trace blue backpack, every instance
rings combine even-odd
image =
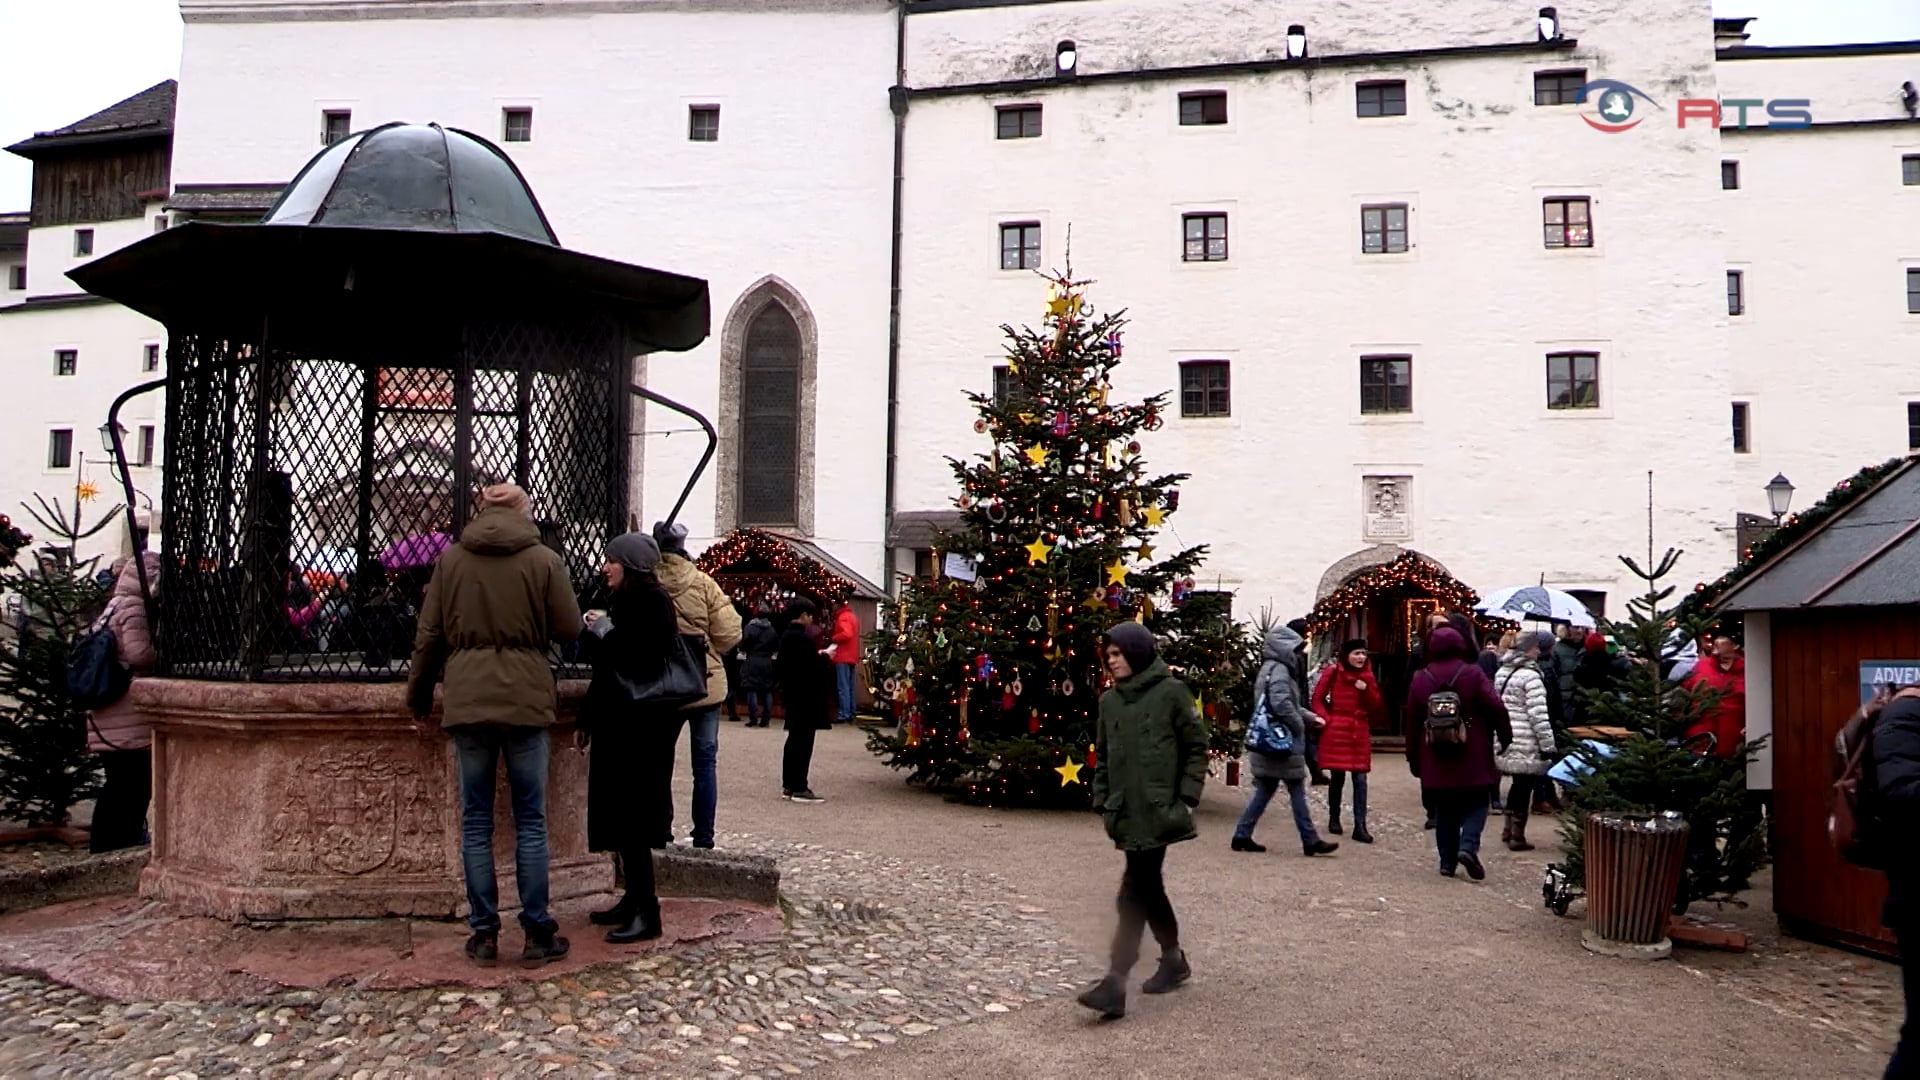
[[[68,694],[76,707],[88,710],[103,708],[120,700],[128,692],[132,679],[130,670],[120,661],[117,640],[109,623],[114,608],[112,603],[97,623],[74,642],[68,652],[66,669]]]

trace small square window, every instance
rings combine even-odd
[[[1586,71],[1582,69],[1535,72],[1534,77],[1534,101],[1537,106],[1550,106],[1578,104],[1582,89],[1587,81]]]
[[[996,109],[997,138],[1001,140],[1037,138],[1042,134],[1042,107],[1038,105],[1000,106]]]
[[[1362,252],[1367,254],[1400,253],[1408,251],[1408,206],[1404,204],[1375,204],[1362,207],[1363,244]]]
[[[1904,186],[1920,186],[1920,155],[1905,155],[1902,159],[1902,181]]]
[[[1191,418],[1224,417],[1230,416],[1230,374],[1228,361],[1190,361],[1181,364],[1181,416]]]
[[[717,142],[719,137],[720,111],[719,105],[695,105],[689,107],[689,140],[699,142]]]
[[[1183,261],[1198,262],[1224,261],[1228,258],[1227,217],[1226,213],[1195,213],[1183,215]]]
[[[1733,402],[1732,407],[1732,440],[1734,453],[1750,453],[1750,405],[1745,402]]]
[[[1036,222],[1003,223],[1000,227],[1001,253],[1001,265],[1003,270],[1036,270],[1041,268],[1041,225]]]
[[[1015,378],[1009,365],[996,365],[992,372],[992,402],[997,407],[1002,407],[1021,396],[1020,382]]]
[[[1910,451],[1920,451],[1920,401],[1907,403],[1908,442]]]
[[[1590,199],[1586,197],[1545,198],[1543,205],[1545,247],[1550,248],[1589,248],[1594,246],[1590,213]]]
[[[1740,186],[1739,162],[1731,160],[1723,160],[1721,164],[1721,186],[1723,190],[1737,190]]]
[[[157,344],[148,344],[144,346],[142,371],[151,373],[159,371],[161,364],[161,346]]]
[[[1184,126],[1223,125],[1227,123],[1227,94],[1223,91],[1186,92],[1179,95],[1179,123]]]
[[[1547,383],[1548,405],[1550,409],[1595,409],[1599,407],[1598,355],[1593,353],[1559,353],[1547,355]]]
[[[27,268],[25,264],[17,264],[9,267],[8,288],[14,291],[21,291],[27,288]]]
[[[50,432],[48,458],[48,469],[69,469],[73,463],[73,431],[69,429],[55,429]]]
[[[77,350],[64,349],[55,351],[56,376],[73,376],[77,374],[77,367],[78,355]]]
[[[138,430],[135,464],[142,467],[151,467],[154,462],[156,443],[156,428],[152,425],[141,425]]]
[[[92,256],[94,249],[94,230],[90,228],[82,228],[74,230],[74,237],[73,252],[76,257]]]
[[[1406,83],[1402,80],[1360,82],[1356,89],[1356,116],[1363,118],[1402,116],[1406,115]]]
[[[331,145],[351,135],[352,115],[350,110],[324,110],[322,116],[322,125],[321,142],[323,146]]]
[[[1906,272],[1907,305],[1909,313],[1920,314],[1920,268],[1909,268]]]
[[[533,112],[531,108],[504,108],[502,114],[503,142],[529,142],[531,138]]]
[[[1360,386],[1362,415],[1412,413],[1411,390],[1411,356],[1365,356],[1361,358]]]
[[[1744,314],[1744,275],[1742,271],[1730,270],[1727,273],[1727,295],[1728,315],[1733,316],[1739,316]]]

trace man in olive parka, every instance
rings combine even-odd
[[[1079,996],[1080,1003],[1112,1020],[1125,1014],[1128,977],[1138,958],[1142,933],[1149,925],[1163,952],[1156,972],[1141,985],[1144,993],[1165,993],[1189,979],[1191,970],[1179,945],[1177,920],[1164,886],[1163,869],[1167,846],[1196,837],[1191,810],[1198,805],[1207,769],[1207,730],[1197,711],[1192,690],[1173,676],[1157,652],[1152,634],[1138,622],[1123,622],[1110,629],[1103,652],[1116,684],[1101,698],[1092,789],[1094,802],[1116,847],[1125,852],[1126,866],[1117,900],[1119,918],[1108,976]]]

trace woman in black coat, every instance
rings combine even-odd
[[[809,773],[816,732],[830,728],[835,693],[830,663],[825,654],[826,642],[814,632],[817,607],[805,597],[791,601],[786,610],[786,622],[774,661],[774,677],[781,693],[787,737],[783,761],[783,798],[808,803],[823,801],[810,790]]]
[[[773,624],[771,610],[763,605],[745,626],[739,650],[742,655],[741,684],[747,700],[749,727],[766,727],[770,724],[772,695],[775,688],[774,665],[781,634]]]
[[[670,781],[674,750],[685,715],[678,707],[655,707],[632,704],[618,684],[619,676],[643,684],[659,677],[678,629],[674,603],[654,575],[661,554],[651,535],[635,532],[616,537],[608,546],[605,575],[612,594],[607,612],[588,612],[588,630],[600,639],[595,655],[594,681],[582,719],[582,734],[589,742],[588,845],[591,851],[619,853],[625,877],[625,894],[615,906],[590,914],[592,923],[614,927],[605,938],[617,945],[658,938],[662,932],[652,857],[653,839],[666,832],[670,823],[660,820],[658,792]]]

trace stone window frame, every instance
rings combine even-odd
[[[800,343],[798,395],[799,416],[795,457],[796,497],[794,523],[763,526],[808,537],[814,536],[815,508],[816,418],[819,350],[817,320],[799,291],[777,275],[766,275],[747,288],[733,304],[722,326],[718,418],[719,445],[716,456],[715,535],[724,536],[740,526],[740,481],[742,402],[746,338],[753,321],[768,304],[779,303],[793,320],[799,332]]]

